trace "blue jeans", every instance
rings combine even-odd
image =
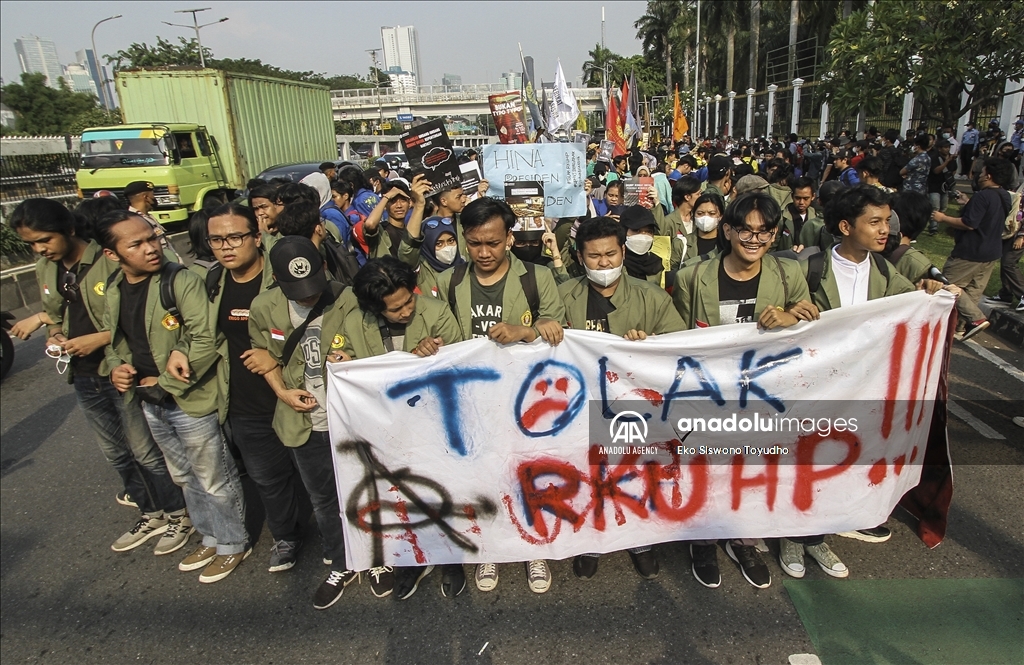
[[[161,452],[153,438],[139,402],[125,404],[123,397],[105,377],[75,375],[73,380],[77,401],[94,432],[102,453],[121,477],[125,491],[138,505],[141,512],[148,514],[177,511],[186,507],[181,490],[172,480]]]
[[[333,560],[335,569],[340,570],[345,561],[345,552],[343,526],[332,457],[333,453],[328,431],[312,431],[308,440],[302,446],[291,448],[293,458],[310,497],[321,536],[325,558]]]
[[[218,555],[239,554],[247,549],[247,536],[244,521],[244,499],[238,472],[224,440],[216,411],[199,419],[189,416],[171,401],[158,405],[144,403],[143,409],[155,440],[163,451],[172,478],[184,491],[185,499],[193,525],[203,536],[203,545],[216,548]]]

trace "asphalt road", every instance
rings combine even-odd
[[[775,582],[766,591],[753,589],[720,551],[723,586],[713,591],[694,582],[682,544],[657,546],[663,572],[654,582],[638,578],[625,553],[603,556],[597,578],[586,582],[574,579],[569,561],[553,562],[553,588],[541,597],[530,592],[520,566],[502,566],[499,589],[486,595],[472,587],[455,600],[441,598],[436,571],[409,602],[374,598],[365,584],[350,587],[337,605],[321,613],[312,609],[311,594],[327,572],[319,558],[319,542],[308,542],[295,569],[278,575],[266,572],[270,535],[265,530],[252,556],[228,579],[213,585],[200,585],[196,574],[177,572],[178,554],[155,558],[149,545],[118,555],[108,545],[133,522],[135,512],[114,502],[120,481],[100,454],[71,390],[43,352],[41,335],[17,344],[15,367],[2,385],[0,417],[0,656],[4,663],[319,663],[786,663],[790,655],[815,651],[783,586],[777,561],[769,562]],[[1010,422],[1013,415],[1024,415],[1024,353],[984,333],[977,338],[981,346],[1017,370],[1017,377],[958,342],[951,359],[951,396],[964,412],[989,428],[987,437],[954,415],[948,426],[955,469],[955,491],[947,539],[930,551],[916,537],[900,510],[888,523],[895,535],[879,546],[831,536],[830,543],[851,569],[851,579],[1024,578],[1024,431]],[[812,566],[804,579],[826,579],[823,572]]]

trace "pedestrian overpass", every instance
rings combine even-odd
[[[400,92],[391,88],[368,88],[331,91],[331,100],[335,120],[373,120],[382,121],[397,120],[399,115],[419,117],[468,116],[489,114],[488,95],[509,92],[504,83],[451,86],[434,85],[418,87],[416,92]],[[604,91],[598,88],[571,88],[584,112],[604,112]]]

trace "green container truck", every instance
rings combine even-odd
[[[186,220],[190,213],[213,203],[229,201],[252,178],[273,165],[292,163],[336,160],[337,150],[329,91],[326,87],[286,80],[206,69],[154,69],[117,72],[115,84],[125,125],[85,129],[81,141],[82,164],[76,175],[80,197],[90,197],[103,190],[119,195],[128,183],[140,180],[153,182],[157,205],[150,214],[162,224]]]

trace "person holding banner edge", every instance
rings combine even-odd
[[[754,191],[739,195],[727,208],[718,228],[725,240],[721,254],[685,267],[678,271],[672,299],[687,329],[756,321],[764,329],[793,326],[802,320],[819,319],[818,309],[810,301],[810,294],[796,261],[774,257],[764,260],[778,227],[782,212],[775,200],[766,193]],[[726,552],[739,566],[744,578],[756,588],[767,588],[771,583],[771,574],[756,547],[756,538],[730,539],[726,544]],[[690,543],[693,576],[703,585],[713,589],[721,585],[721,579],[717,559],[717,540],[698,540]]]
[[[487,337],[501,344],[521,342],[531,343],[540,337],[553,346],[562,341],[565,311],[551,272],[520,261],[510,250],[514,241],[512,231],[517,219],[508,204],[499,199],[483,197],[465,206],[460,218],[470,263],[439,274],[438,297],[449,305],[461,329],[464,338]],[[525,562],[529,586],[536,593],[545,593],[550,587],[552,576],[545,560]],[[496,564],[484,563],[477,566],[475,576],[477,589],[490,592],[497,586],[498,572]],[[446,568],[447,583],[453,588],[458,588],[461,569]]]

